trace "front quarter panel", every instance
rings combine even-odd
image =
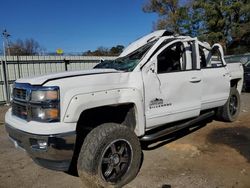
[[[143,135],[145,130],[144,124],[145,125],[143,98],[141,93],[138,89],[134,88],[124,88],[120,89],[106,90],[101,91],[81,94],[74,95],[71,99],[63,119],[64,122],[77,122],[82,112],[88,109],[104,106],[111,105],[117,105],[127,103],[132,103],[135,105],[136,109],[136,114],[135,112],[136,118],[136,124],[135,133],[139,136]],[[98,114],[96,116],[98,119]]]

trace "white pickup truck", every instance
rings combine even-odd
[[[181,129],[185,129],[193,125],[206,120],[215,118],[224,121],[234,121],[238,116],[240,109],[240,96],[243,80],[243,66],[239,63],[235,63],[229,66],[225,63],[222,47],[218,44],[211,46],[207,43],[200,42],[195,38],[184,36],[175,36],[164,30],[159,30],[143,37],[129,45],[118,58],[113,61],[103,61],[92,70],[59,73],[37,77],[19,79],[14,83],[12,98],[12,106],[6,114],[5,119],[5,125],[9,136],[16,146],[24,149],[36,163],[51,169],[66,171],[70,169],[77,168],[80,178],[86,183],[101,187],[121,187],[134,179],[140,168],[142,159],[140,142],[153,141]]]

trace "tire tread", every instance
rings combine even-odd
[[[123,125],[114,123],[105,123],[93,129],[86,137],[83,144],[79,155],[77,167],[78,167],[78,171],[80,176],[83,181],[89,181],[93,183],[95,181],[98,186],[102,187],[111,186],[104,181],[98,176],[98,169],[97,164],[98,160],[101,155],[102,148],[108,143],[104,143],[108,140],[112,140],[112,138],[121,137],[125,137],[130,140],[133,151],[136,156],[132,158],[138,161],[136,161],[131,163],[131,168],[129,173],[125,174],[121,181],[114,185],[114,187],[120,187],[132,180],[137,174],[139,170],[141,162],[141,152],[140,143],[137,137],[131,129]]]

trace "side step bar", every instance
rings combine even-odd
[[[181,124],[167,128],[164,129],[160,131],[150,134],[147,135],[147,132],[146,135],[140,138],[140,141],[152,141],[167,135],[174,132],[178,131],[182,129],[187,128],[199,122],[209,118],[210,117],[211,117],[216,113],[213,111],[209,111],[211,112],[207,112],[194,119],[188,121],[182,124]]]

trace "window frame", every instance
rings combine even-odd
[[[208,49],[203,46],[199,45],[199,51],[201,47],[201,49],[205,55],[206,61],[206,67],[202,67],[202,66],[199,68],[204,69],[209,69],[222,68],[226,66],[225,62],[223,60],[223,54],[221,53],[220,46],[219,47],[216,43],[211,49]],[[212,58],[213,57],[212,50],[214,50],[214,48],[218,48],[216,50],[218,54],[218,57],[221,59],[219,60],[221,63],[221,65],[219,66],[212,66],[212,64],[211,62],[213,61]],[[207,56],[204,51],[202,50],[205,49],[209,52],[208,53]],[[201,58],[200,51],[199,53],[199,59]],[[201,64],[201,59],[200,61],[200,66]],[[209,63],[211,66],[208,66]],[[210,59],[210,60],[208,59],[209,57]]]
[[[157,50],[159,51],[155,52],[152,58],[156,60],[156,64],[155,69],[156,74],[163,74],[172,73],[188,71],[200,70],[200,69],[197,64],[198,63],[196,59],[193,58],[194,54],[198,53],[196,51],[194,52],[192,51],[196,49],[196,45],[197,41],[195,39],[191,38],[191,39],[184,40],[186,39],[180,39],[174,40],[168,43],[164,46]],[[182,43],[182,44],[184,48],[184,52],[183,65],[185,65],[185,69],[183,70],[179,70],[167,72],[158,72],[158,56],[166,49],[170,47],[176,43],[180,43],[178,42]],[[191,61],[191,69],[187,69],[187,48],[186,44],[188,44],[190,47],[191,55],[190,53]]]

